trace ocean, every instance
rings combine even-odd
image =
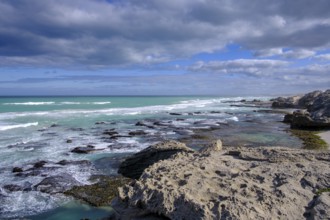
[[[247,107],[241,106],[243,98],[247,100],[267,100],[271,97],[189,97],[0,97],[0,219],[64,219],[89,217],[100,218],[110,212],[107,208],[93,208],[61,194],[61,185],[56,186],[60,191],[50,192],[37,184],[50,177],[67,176],[80,184],[91,184],[90,177],[97,174],[108,175],[117,175],[117,166],[113,163],[104,162],[118,159],[139,151],[158,141],[169,139],[185,140],[190,147],[197,149],[201,147],[207,138],[201,138],[201,134],[206,134],[212,137],[222,139],[224,145],[241,146],[278,146],[301,147],[301,141],[287,132],[288,126],[280,122],[284,116],[280,114],[262,112],[260,107]],[[93,151],[87,154],[79,154],[71,151],[76,147],[85,147],[89,145],[93,146]],[[42,161],[43,165],[38,167],[37,163]],[[20,172],[12,172],[19,167]]]

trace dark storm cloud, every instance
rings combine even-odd
[[[290,1],[283,0],[275,1],[256,0],[252,1],[239,0],[235,1],[201,0],[197,1],[185,0],[170,0],[166,1],[146,0],[111,1],[99,0],[47,0],[1,0],[0,5],[0,57],[0,66],[22,65],[67,67],[76,65],[96,67],[94,68],[124,65],[139,65],[169,61],[181,58],[186,58],[202,52],[213,52],[223,48],[227,44],[235,42],[260,54],[266,50],[273,50],[279,48],[288,48],[317,51],[329,47],[330,39],[330,17],[329,13],[330,1],[326,0],[310,1],[312,0]]]

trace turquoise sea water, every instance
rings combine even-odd
[[[239,103],[242,97],[1,97],[0,103],[0,219],[12,218],[45,219],[45,214],[51,219],[63,219],[59,216],[75,215],[83,210],[90,210],[94,217],[104,214],[104,209],[89,209],[82,205],[71,206],[73,200],[58,193],[45,193],[36,188],[37,184],[48,177],[67,175],[82,184],[90,184],[89,177],[95,174],[115,175],[117,170],[112,159],[136,152],[160,140],[185,138],[194,134],[194,130],[200,130],[215,127],[214,135],[218,136],[228,145],[277,145],[299,147],[300,142],[285,132],[286,125],[276,122],[281,120],[282,115],[257,113],[258,108],[251,108],[232,106],[233,101]],[[74,147],[93,145],[96,151],[89,154],[78,154],[70,152]],[[107,130],[115,130],[120,137],[111,138],[103,132]],[[144,130],[148,135],[131,136],[128,132]],[[15,166],[24,169],[23,175],[11,172]],[[42,160],[47,164],[41,168],[35,169],[34,164]],[[270,97],[243,97],[250,100],[256,98],[265,100]],[[66,165],[58,164],[63,160],[74,162]],[[137,122],[142,122],[148,126],[136,126]],[[91,162],[80,164],[76,161],[86,160]],[[15,189],[8,187],[15,184]]]

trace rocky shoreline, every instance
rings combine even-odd
[[[144,172],[139,174],[131,183],[119,188],[119,195],[111,204],[117,211],[117,219],[142,219],[146,218],[155,219],[330,219],[330,154],[329,150],[321,151],[315,151],[278,147],[227,147],[223,149],[221,141],[219,140],[198,151],[180,150],[169,158],[157,155],[158,160],[152,159],[148,166],[141,166],[141,160],[145,161],[154,156],[157,145],[151,147],[130,157],[123,163],[126,168],[128,163],[131,168],[125,171],[135,173],[134,165],[145,168]],[[304,110],[296,110],[284,116],[284,122],[291,124],[291,128],[310,129],[322,129],[330,127],[330,90],[323,92],[317,91],[300,96],[273,99],[272,108],[281,108],[281,110],[268,110],[282,112],[285,108],[306,109]],[[175,143],[180,149],[184,149],[183,143],[172,142],[171,149]],[[319,144],[316,140],[312,140],[310,144]],[[252,105],[259,104],[255,100]],[[308,133],[304,133],[308,140]],[[158,144],[164,146],[166,142]],[[163,149],[157,153],[162,154]],[[241,102],[245,105],[245,101]],[[264,102],[261,106],[265,106]]]
[[[268,101],[253,100],[227,101],[232,107],[245,109],[244,111],[235,113],[216,111],[168,112],[168,117],[160,119],[144,119],[133,122],[133,129],[122,131],[116,127],[116,123],[99,121],[94,124],[100,128],[100,138],[110,144],[106,147],[96,147],[93,143],[77,146],[74,139],[68,139],[62,142],[68,146],[68,154],[82,155],[91,154],[109,149],[114,150],[123,148],[117,141],[123,138],[138,138],[155,143],[141,151],[125,158],[106,157],[92,162],[88,160],[68,160],[52,161],[42,160],[27,164],[8,168],[15,177],[22,179],[34,178],[34,185],[26,180],[23,184],[7,183],[1,186],[4,191],[0,191],[0,200],[6,197],[6,193],[25,192],[39,192],[51,195],[63,195],[70,196],[94,206],[113,206],[117,212],[107,219],[273,219],[321,219],[328,216],[330,179],[329,166],[329,151],[315,151],[269,146],[280,145],[280,139],[274,139],[274,144],[263,147],[258,138],[250,144],[233,144],[240,132],[232,133],[229,129],[242,129],[248,133],[250,126],[265,132],[279,130],[278,137],[283,137],[283,130],[288,128],[287,124],[276,121],[277,127],[273,130],[275,120],[282,120],[285,113],[284,122],[289,123],[294,130],[289,131],[304,140],[305,148],[317,146],[322,149],[326,148],[317,135],[309,130],[329,129],[329,115],[330,89],[324,92],[316,91],[300,97],[279,98]],[[79,182],[65,170],[94,171],[87,182]],[[229,123],[218,119],[223,113],[233,118]],[[11,145],[7,148],[30,148],[29,143],[22,145]],[[175,140],[162,136],[163,133],[175,134]],[[193,119],[202,115],[208,115],[206,119]],[[267,116],[259,118],[253,114],[260,114]],[[50,130],[62,125],[51,125]],[[137,146],[126,145],[132,149]],[[104,171],[107,166],[111,171]],[[218,140],[219,136],[225,142]],[[119,175],[115,173],[118,168]]]
[[[146,169],[139,179],[119,189],[119,196],[112,204],[118,211],[119,219],[131,219],[132,215],[136,217],[150,216],[160,219],[168,218],[173,219],[326,219],[330,218],[330,195],[328,191],[330,186],[330,151],[313,151],[276,147],[243,148],[227,147],[222,150],[212,144],[209,150],[204,149],[199,152],[180,152],[168,159],[159,161]]]
[[[291,114],[287,114],[284,119],[284,121],[291,124],[291,128],[310,129],[330,129],[330,90],[323,91],[316,91],[308,93],[302,96],[294,96],[285,98],[281,97],[271,100],[273,101],[272,106],[274,108],[290,108],[301,109],[295,111]]]

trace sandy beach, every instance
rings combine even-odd
[[[330,148],[330,130],[328,131],[322,132],[318,134],[323,140],[327,142],[327,143]]]

